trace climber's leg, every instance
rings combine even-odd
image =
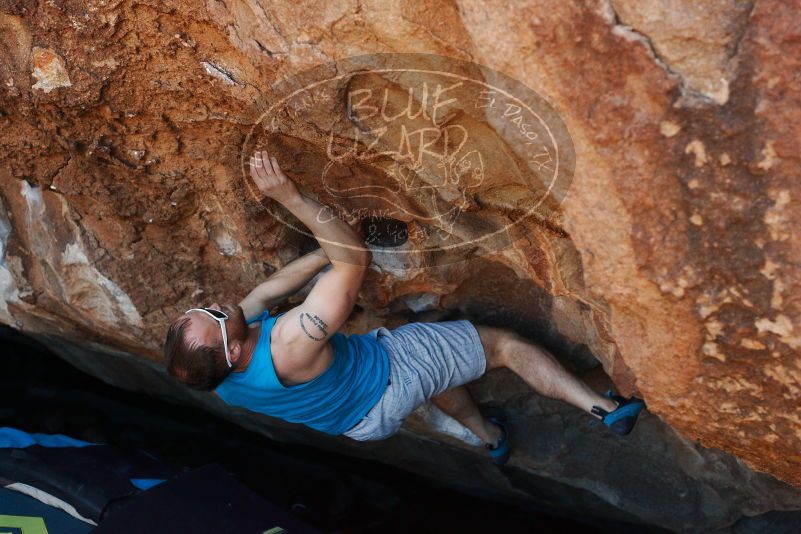
[[[441,410],[456,420],[475,434],[485,443],[496,445],[502,434],[501,429],[481,414],[468,389],[462,385],[447,390],[431,398],[432,402]]]
[[[614,401],[597,393],[581,380],[573,375],[559,363],[551,353],[541,346],[524,338],[510,329],[476,325],[487,359],[487,370],[498,367],[507,367],[517,374],[533,389],[539,394],[567,402],[583,410],[591,413],[593,406],[598,406],[607,411],[613,411],[618,406]]]

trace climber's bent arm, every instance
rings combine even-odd
[[[356,266],[369,266],[372,257],[370,252],[363,241],[349,224],[334,214],[331,208],[298,192],[290,197],[280,200],[282,204],[312,232],[334,267],[341,265]]]
[[[274,354],[280,354],[288,365],[297,370],[305,369],[319,356],[328,343],[329,338],[338,330],[351,313],[372,258],[371,253],[362,240],[349,224],[332,214],[330,209],[316,201],[301,194],[294,182],[282,171],[276,159],[265,152],[256,152],[250,162],[252,178],[261,192],[284,206],[314,234],[333,267],[321,277],[302,304],[285,313],[276,321],[271,334],[271,345]]]
[[[255,287],[239,304],[243,311],[246,318],[250,319],[282,302],[299,291],[318,273],[330,263],[323,250],[319,248],[294,260],[275,272],[264,282]]]

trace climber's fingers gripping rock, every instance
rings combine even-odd
[[[297,197],[299,192],[294,182],[281,170],[275,157],[270,158],[266,151],[256,151],[250,159],[251,176],[259,190],[265,195],[283,204]]]

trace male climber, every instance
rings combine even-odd
[[[172,376],[196,390],[214,391],[224,402],[307,426],[327,434],[344,435],[356,440],[380,440],[391,436],[414,409],[429,399],[479,437],[496,463],[505,463],[509,454],[507,428],[502,419],[484,417],[464,385],[482,376],[486,371],[500,367],[510,368],[539,394],[565,401],[599,418],[617,434],[626,435],[631,431],[644,404],[637,398],[625,399],[610,392],[603,397],[570,373],[545,349],[508,329],[473,324],[467,320],[407,324],[392,330],[381,327],[364,334],[345,335],[337,331],[352,311],[372,258],[369,249],[349,224],[335,217],[321,222],[317,215],[325,206],[303,195],[267,152],[256,152],[249,162],[251,177],[262,194],[280,203],[312,231],[322,248],[296,259],[273,274],[238,303],[191,309],[170,324],[164,348],[167,369]],[[298,291],[329,263],[331,267],[320,277],[302,304],[272,317],[267,311]]]

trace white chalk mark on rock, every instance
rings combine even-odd
[[[27,205],[28,215],[26,229],[31,249],[42,268],[58,276],[48,277],[42,290],[51,294],[55,300],[65,302],[74,308],[83,312],[83,318],[87,321],[118,327],[143,327],[142,319],[129,297],[120,288],[91,265],[82,246],[78,227],[74,225],[68,225],[72,237],[67,242],[55,229],[64,227],[66,205],[62,197],[48,192],[61,202],[60,220],[54,221],[47,213],[54,208],[51,204],[46,210],[42,190],[38,187],[32,186],[23,180],[20,184],[20,193]]]
[[[232,74],[220,67],[211,63],[204,61],[199,62],[201,63],[207,73],[212,76],[221,80],[230,85],[236,85],[237,83]]]
[[[75,243],[69,243],[62,254],[62,266],[71,268],[66,270],[68,283],[65,288],[70,302],[80,308],[91,312],[91,318],[104,322],[121,326],[132,325],[139,327],[143,326],[141,317],[135,307],[129,296],[124,292],[113,282],[98,271],[89,261],[81,246]],[[124,315],[124,320],[120,321],[118,317],[118,311]]]
[[[14,320],[8,308],[8,302],[19,302],[19,293],[12,274],[6,263],[5,253],[7,249],[7,244],[10,237],[12,228],[7,216],[4,205],[0,201],[0,322],[14,326]]]
[[[48,93],[57,88],[62,87],[69,87],[72,85],[65,67],[62,58],[52,50],[38,47],[34,47],[32,53],[32,59],[33,69],[32,74],[38,81],[31,87]]]

